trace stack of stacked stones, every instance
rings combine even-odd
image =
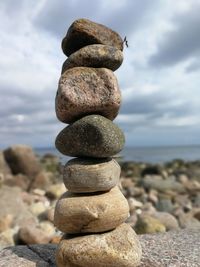
[[[129,215],[129,205],[118,187],[120,174],[120,166],[112,157],[123,149],[124,141],[124,136],[122,131],[112,122],[118,113],[121,101],[121,96],[117,80],[113,72],[120,66],[123,60],[123,41],[117,33],[104,26],[85,19],[79,19],[72,24],[62,42],[63,53],[69,57],[64,63],[56,97],[56,113],[59,120],[69,125],[60,132],[56,139],[56,147],[62,154],[77,158],[71,160],[65,165],[63,175],[64,184],[68,190],[57,202],[54,219],[55,225],[59,230],[65,233],[57,249],[56,260],[58,267],[131,267],[138,266],[141,256],[141,248],[134,230],[125,222]]]

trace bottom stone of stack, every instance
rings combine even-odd
[[[90,234],[82,236],[76,237],[72,237],[64,236],[59,245],[57,249],[56,256],[56,262],[58,267],[114,267],[135,267],[139,265],[142,253],[142,250],[137,236],[132,228],[128,224],[123,223],[115,229],[111,231],[105,233],[99,234]]]

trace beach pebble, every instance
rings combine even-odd
[[[114,74],[111,70],[104,68],[75,67],[68,70],[63,73],[59,81],[58,89],[55,102],[57,118],[61,121],[65,123],[71,123],[75,121],[80,118],[89,114],[98,114],[112,120],[117,116],[120,106],[121,100],[121,95],[118,84],[117,80]]]
[[[166,231],[166,227],[157,219],[152,217],[152,216],[144,214],[146,215],[144,215],[139,216],[139,217],[136,224],[134,228],[137,234],[148,234],[160,232],[164,232]]]
[[[91,21],[87,19],[77,19],[79,20],[75,20],[69,28],[66,35],[62,41],[62,49],[65,55],[69,56],[71,54],[83,47],[88,45],[95,44],[103,44],[113,46],[120,50],[123,50],[123,41],[119,34],[103,25]]]
[[[82,48],[69,56],[69,57],[64,63],[62,69],[62,73],[66,71],[68,69],[75,67],[87,67],[102,68],[106,68],[110,69],[114,71],[119,68],[122,63],[123,59],[123,55],[122,51],[112,46],[97,44],[93,44],[95,45],[89,45]]]
[[[62,154],[74,157],[80,157],[84,156],[101,158],[113,156],[121,151],[124,145],[125,140],[124,135],[120,128],[109,120],[99,115],[89,115],[79,120],[63,129],[58,135],[55,143],[56,147]]]
[[[74,194],[67,191],[58,201],[55,210],[54,219],[54,223],[57,228],[62,232],[71,234],[76,233],[94,233],[107,231],[113,229],[122,223],[128,218],[129,214],[129,207],[127,201],[117,186],[108,192],[104,193],[94,194]]]
[[[133,229],[129,225],[125,224],[122,224],[114,230],[106,233],[100,234],[94,234],[71,238],[64,238],[60,243],[57,250],[56,257],[57,266],[62,267],[70,266],[89,267],[101,267],[105,266],[114,267],[118,266],[121,267],[133,267],[138,266],[140,261],[142,252],[140,244],[138,239]]]
[[[120,166],[115,160],[110,158],[106,159],[89,159],[77,158],[69,161],[65,166],[63,174],[63,180],[66,187],[69,191],[74,192],[90,192],[105,191],[109,190],[118,184],[120,175]]]

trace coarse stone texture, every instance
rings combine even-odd
[[[199,251],[200,245],[200,230],[183,229],[185,230],[171,231],[166,233],[158,234],[150,234],[142,235],[138,236],[140,243],[142,247],[142,257],[140,267],[200,267],[200,255]],[[51,245],[47,244],[45,245],[38,245],[20,246],[10,247],[5,249],[0,252],[0,267],[56,267],[55,258],[55,253],[58,245]]]
[[[71,234],[76,233],[94,233],[107,231],[113,229],[122,223],[128,218],[129,214],[129,207],[127,201],[117,186],[106,193],[84,194],[74,194],[67,191],[58,201],[55,208],[54,221],[55,226],[62,232]]]
[[[117,267],[131,267],[138,266],[140,261],[142,252],[140,244],[138,239],[133,229],[129,225],[125,224],[122,224],[114,230],[103,234],[88,235],[71,238],[63,238],[58,247],[56,255],[56,261],[58,267],[64,267],[68,266],[73,267],[77,266],[82,267],[94,267]]]
[[[93,159],[77,158],[71,160],[65,165],[63,173],[63,180],[66,187],[69,191],[77,193],[94,192],[101,191],[105,191],[109,190],[115,186],[119,183],[120,171],[121,170],[119,164],[115,160],[110,158],[106,159]]]
[[[140,267],[200,267],[200,255],[199,251],[200,245],[200,230],[180,230],[178,231],[170,231],[166,233],[152,234],[148,234],[140,236],[140,242],[142,246],[142,259]]]
[[[121,95],[118,84],[117,80],[114,74],[111,70],[104,68],[75,67],[68,70],[63,73],[60,78],[55,103],[56,112],[57,118],[61,121],[65,123],[71,123],[75,121],[80,118],[90,114],[98,114],[112,120],[117,116],[120,106],[121,100]]]
[[[64,63],[62,69],[62,73],[66,71],[66,70],[74,67],[78,67],[82,66],[85,67],[102,68],[106,68],[110,69],[114,71],[118,69],[122,63],[123,59],[123,55],[122,51],[112,46],[97,44],[93,44],[95,45],[89,45],[82,48],[69,56],[69,57]]]
[[[62,239],[58,247],[56,255],[57,267],[72,266],[70,267],[76,266],[85,267],[83,266],[92,267],[94,266],[99,267],[117,267],[132,267],[137,266],[140,262],[142,252],[140,244],[136,235],[133,229],[129,225],[125,224],[122,224],[118,227],[112,231],[101,234],[89,235],[74,237],[71,238],[67,236]]]
[[[75,21],[74,21],[70,27],[69,28],[66,35],[62,41],[62,49],[65,55],[69,56],[71,54],[83,47],[88,45],[95,44],[100,44],[109,45],[115,47],[120,50],[123,50],[123,41],[119,34],[103,25],[91,21],[87,19],[79,19]]]
[[[121,151],[124,145],[125,139],[124,135],[120,128],[109,120],[99,115],[89,115],[79,120],[63,129],[58,135],[55,143],[56,147],[62,154],[74,157],[92,157],[101,158],[113,156]]]
[[[20,174],[18,173],[24,174],[31,177],[34,176],[40,172],[41,168],[39,162],[34,153],[31,147],[24,145],[17,145],[10,147],[4,151],[4,155],[7,162],[12,171],[13,174]]]

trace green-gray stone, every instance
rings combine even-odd
[[[62,154],[74,157],[81,157],[81,156],[102,158],[107,157],[113,156],[121,151],[123,147],[125,142],[125,138],[123,133],[119,127],[109,120],[102,116],[98,115],[91,115],[84,117],[63,129],[58,135],[55,143],[56,147]]]

